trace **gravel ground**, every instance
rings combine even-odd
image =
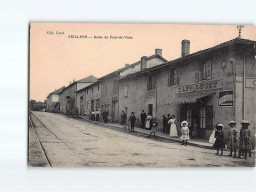
[[[53,167],[251,167],[255,166],[255,157],[254,152],[251,158],[245,159],[232,158],[228,156],[229,152],[224,150],[224,156],[217,156],[215,150],[206,149],[192,146],[183,146],[178,143],[169,143],[149,138],[141,137],[89,123],[85,121],[75,119],[59,114],[43,112],[32,112],[46,125],[47,129],[32,115],[32,120],[35,125],[35,129],[48,157]]]

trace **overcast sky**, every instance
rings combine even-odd
[[[38,101],[44,101],[49,93],[63,86],[67,86],[73,79],[78,80],[90,75],[100,77],[113,71],[123,67],[128,63],[129,64],[139,61],[142,56],[149,56],[154,54],[156,48],[161,48],[163,51],[163,57],[168,60],[172,60],[181,57],[181,42],[184,38],[190,40],[190,53],[196,52],[235,38],[238,36],[238,31],[236,26],[232,25],[185,25],[160,24],[106,24],[58,23],[32,23],[30,31],[30,99],[34,99]],[[242,38],[256,40],[256,30],[255,26],[245,26],[242,30]],[[93,37],[96,36],[108,36],[108,39],[88,39],[68,38],[69,35],[85,35]],[[134,37],[131,39],[110,39],[110,36],[125,36]],[[56,35],[56,31],[60,32],[64,32],[64,35]],[[54,34],[48,34],[51,30]]]

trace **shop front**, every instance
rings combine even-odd
[[[214,127],[214,109],[216,106],[216,95],[218,90],[222,88],[222,80],[216,81],[210,81],[197,84],[193,84],[184,86],[177,87],[176,96],[176,101],[179,106],[179,117],[180,121],[184,120],[188,121],[190,132],[190,137],[198,139],[208,139]]]

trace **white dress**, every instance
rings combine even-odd
[[[145,127],[146,129],[150,129],[150,121],[152,118],[152,116],[148,115],[146,119],[146,123]]]
[[[178,136],[177,133],[177,128],[175,123],[175,119],[171,119],[167,122],[170,124],[170,136],[173,137],[177,137]]]

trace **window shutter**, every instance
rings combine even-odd
[[[177,85],[180,85],[180,67],[178,67],[176,71],[177,71]]]
[[[152,89],[155,90],[156,88],[156,79],[155,75],[153,76],[152,77]]]
[[[199,68],[197,68],[195,72],[195,81],[199,81]]]
[[[171,80],[170,82],[171,77],[170,79],[171,75],[171,71],[172,70],[168,69],[168,86],[170,86],[170,85]]]
[[[175,68],[172,72],[172,77],[173,81],[172,85],[176,85],[177,72]]]
[[[212,69],[211,64],[211,60],[208,60],[206,64],[206,79],[211,79],[211,73],[212,75],[211,71]]]

